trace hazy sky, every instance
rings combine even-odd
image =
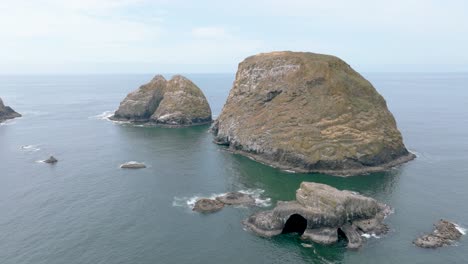
[[[131,0],[0,0],[0,74],[34,73],[84,73],[235,72],[238,63],[246,57],[261,52],[281,50],[307,51],[337,55],[360,71],[468,71],[468,1],[464,0],[369,0],[357,1],[309,0],[267,1],[245,0],[223,1]]]

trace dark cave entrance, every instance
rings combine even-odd
[[[348,239],[346,235],[341,228],[338,228],[337,231],[338,237],[338,241],[348,243]]]
[[[282,234],[295,233],[299,233],[297,234],[302,235],[305,231],[307,227],[307,221],[305,218],[298,214],[294,214],[290,216],[286,222],[282,231]]]

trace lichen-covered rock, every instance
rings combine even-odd
[[[195,84],[185,77],[178,75],[174,76],[171,80],[167,81],[160,75],[156,75],[151,82],[142,86],[137,90],[129,94],[121,103],[118,109],[110,119],[112,120],[138,122],[150,123],[165,126],[189,126],[210,123],[212,120],[210,107],[203,93]]]
[[[21,114],[18,113],[14,111],[11,107],[7,106],[5,106],[1,98],[0,99],[0,122],[2,122],[9,119],[18,118],[16,117],[21,117]]]
[[[337,57],[312,53],[294,52],[271,52],[249,57],[240,63],[233,86],[221,114],[212,127],[216,143],[229,146],[232,151],[249,156],[257,160],[279,168],[303,172],[318,172],[337,175],[352,175],[383,170],[415,158],[406,149],[394,118],[387,108],[385,100],[368,81]]]
[[[413,242],[416,246],[424,248],[436,248],[449,245],[454,243],[455,241],[461,239],[462,233],[458,230],[457,225],[449,221],[441,219],[434,226],[435,228],[431,234],[424,235],[418,238]]]
[[[304,238],[322,244],[331,244],[338,241],[339,232],[344,233],[348,242],[348,248],[359,248],[365,239],[361,236],[366,233],[379,235],[387,232],[388,229],[383,222],[385,217],[391,212],[390,208],[386,205],[378,202],[374,199],[349,191],[341,191],[327,185],[323,184],[308,182],[303,182],[296,193],[296,201],[283,202],[279,201],[273,210],[266,211],[255,213],[243,222],[245,226],[260,236],[269,237],[290,232],[297,232]]]
[[[202,198],[197,200],[193,208],[193,212],[194,211],[202,213],[211,213],[216,212],[220,210],[224,207],[224,203],[221,202],[215,199]]]

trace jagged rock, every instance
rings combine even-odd
[[[202,213],[211,213],[216,212],[220,210],[224,207],[224,203],[221,202],[215,199],[201,198],[202,199],[197,200],[193,208],[193,211],[196,211]]]
[[[255,199],[251,196],[250,195],[239,192],[230,192],[226,194],[221,196],[216,197],[216,201],[217,200],[227,205],[254,205],[255,203]]]
[[[350,191],[341,191],[327,185],[323,184],[308,182],[303,182],[296,193],[296,200],[284,202],[279,201],[274,209],[256,213],[243,221],[244,225],[255,233],[261,236],[269,237],[285,233],[299,233],[303,239],[307,239],[317,243],[326,244],[331,244],[337,242],[339,237],[339,233],[342,233],[346,238],[348,242],[348,248],[359,248],[365,239],[361,236],[366,233],[372,233],[377,235],[386,233],[388,229],[383,222],[386,215],[391,212],[390,207],[375,200]]]
[[[197,200],[193,209],[195,211],[206,213],[215,212],[220,210],[226,205],[255,205],[255,199],[250,195],[239,192],[230,192],[223,195],[215,197],[215,199],[211,199],[203,198]]]
[[[44,163],[53,164],[57,163],[58,161],[54,156],[50,156],[48,159],[44,160]]]
[[[279,168],[301,172],[317,172],[344,176],[384,170],[410,160],[416,157],[407,151],[393,116],[389,111],[384,99],[369,82],[342,60],[333,56],[300,52],[271,52],[249,57],[240,63],[232,89],[220,115],[212,127],[216,143],[228,146],[231,151],[248,156],[256,160]]]
[[[192,82],[188,79],[180,75],[177,75],[167,82],[162,75],[156,75],[152,81],[129,94],[121,103],[118,109],[110,119],[121,121],[141,122],[172,127],[197,125],[210,123],[212,120],[210,107],[202,91]]]
[[[462,233],[457,229],[457,225],[449,221],[441,219],[434,226],[435,228],[431,234],[424,235],[418,238],[413,242],[416,246],[424,248],[436,248],[453,244],[457,240],[461,239]]]
[[[8,119],[12,119],[14,118],[21,117],[21,114],[18,113],[14,111],[11,107],[7,106],[5,106],[1,98],[0,99],[0,122],[2,122]]]
[[[136,162],[134,161],[129,161],[131,162],[127,162],[119,166],[121,167],[119,168],[134,169],[146,168],[146,165],[143,163]]]

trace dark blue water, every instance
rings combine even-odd
[[[116,108],[126,94],[151,79],[152,75],[26,76],[0,76],[0,97],[25,117],[0,125],[0,264],[160,263],[465,263],[468,258],[468,242],[465,237],[454,246],[433,250],[416,249],[410,242],[419,235],[432,230],[432,224],[443,216],[468,228],[468,74],[364,74],[385,98],[398,123],[408,148],[419,156],[416,160],[387,172],[347,178],[342,178],[316,174],[290,174],[257,163],[246,158],[225,152],[213,143],[207,126],[178,129],[151,128],[112,123],[102,118]],[[240,221],[256,210],[264,210],[279,200],[291,200],[301,181],[324,182],[340,189],[354,190],[373,197],[394,207],[396,211],[387,220],[392,232],[380,239],[372,238],[359,251],[347,251],[342,244],[328,247],[305,243],[295,236],[282,236],[272,239],[259,238],[243,229]],[[194,198],[243,189],[257,195],[259,208],[226,208],[217,214],[203,215],[192,213],[188,205]],[[231,87],[234,75],[187,75],[205,92],[215,115],[219,114]],[[119,169],[119,164],[132,160],[145,162],[149,168],[133,171]],[[61,161],[54,166],[38,162],[52,154]]]

